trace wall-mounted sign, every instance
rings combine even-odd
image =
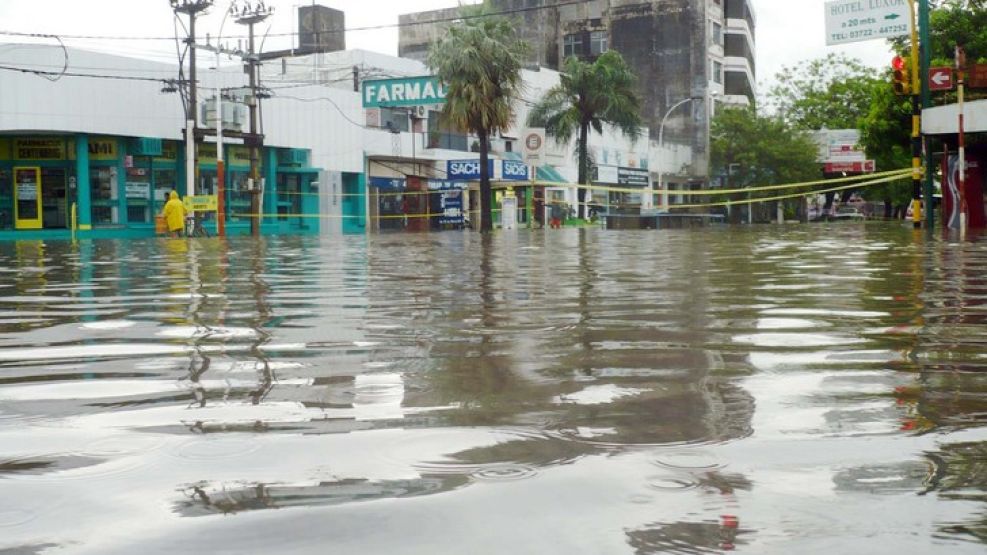
[[[375,177],[370,177],[369,182],[370,186],[381,190],[394,191],[398,191],[406,189],[406,180],[399,178]]]
[[[362,90],[363,108],[369,108],[407,106],[413,106],[445,103],[446,89],[434,75],[402,78],[377,80],[365,80],[362,84]]]
[[[447,176],[449,179],[470,180],[476,180],[480,179],[480,162],[477,158],[472,160],[453,160],[447,161]],[[493,160],[488,159],[488,176],[493,177],[494,173],[494,167]]]
[[[128,182],[125,184],[126,198],[143,199],[148,199],[150,195],[149,183],[144,182]]]
[[[501,160],[501,177],[505,180],[529,180],[529,166],[524,162],[512,160]]]
[[[13,157],[17,160],[63,160],[66,158],[65,154],[65,142],[60,138],[47,138],[39,137],[37,138],[24,138],[14,139],[13,144],[14,148]]]
[[[188,195],[183,200],[184,205],[188,211],[192,211],[213,212],[218,210],[218,199],[216,195]]]
[[[972,88],[987,88],[987,64],[970,64],[967,69],[968,70],[967,77],[967,85]]]

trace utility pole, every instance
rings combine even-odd
[[[233,12],[237,17],[237,23],[248,26],[248,51],[245,68],[249,75],[249,85],[251,92],[248,102],[250,133],[249,140],[245,141],[249,145],[250,153],[251,222],[250,227],[252,236],[256,237],[260,235],[261,199],[262,188],[258,185],[262,182],[259,175],[259,150],[263,144],[263,138],[258,131],[258,114],[259,102],[258,98],[259,80],[258,72],[259,58],[255,50],[255,40],[254,25],[263,21],[273,13],[273,7],[266,7],[263,2],[259,2],[253,7],[248,2],[242,10],[238,10],[234,7]]]
[[[932,139],[926,135],[924,142],[925,154],[925,169],[923,192],[923,199],[925,207],[925,220],[929,232],[934,228],[935,222],[934,200],[933,196],[934,162],[932,144]],[[928,76],[931,59],[930,9],[929,0],[919,0],[918,12],[920,53],[920,76]],[[922,108],[928,108],[932,106],[930,92],[927,77],[922,77],[921,82],[921,102]]]
[[[922,225],[922,172],[921,103],[920,99],[922,87],[921,81],[927,78],[921,75],[919,48],[918,15],[916,4],[916,0],[909,0],[910,18],[910,37],[911,49],[910,53],[911,81],[910,85],[912,116],[911,142],[912,164],[912,220],[914,229],[920,229]]]
[[[186,123],[185,137],[186,141],[186,195],[195,195],[196,157],[197,101],[196,48],[196,40],[195,27],[197,15],[212,6],[214,0],[169,0],[172,9],[177,13],[183,13],[189,17],[189,24],[188,36],[185,42],[189,47],[190,64],[189,93],[189,104]],[[194,227],[199,225],[197,217],[193,211]]]

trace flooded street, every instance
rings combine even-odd
[[[738,552],[766,553],[984,553],[987,523],[987,238],[952,243],[891,224],[830,225],[625,232],[562,230],[318,238],[219,239],[0,243],[0,553],[463,553],[614,554]]]

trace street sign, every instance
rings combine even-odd
[[[419,76],[393,79],[371,80],[365,80],[362,84],[363,108],[410,106],[438,104],[444,104],[446,100],[446,90],[436,76]]]
[[[967,68],[968,70],[966,84],[971,88],[987,88],[987,64],[972,64]]]
[[[824,173],[846,172],[851,173],[874,173],[876,164],[874,160],[863,160],[865,161],[842,162],[824,162]]]
[[[906,35],[910,32],[911,13],[908,0],[835,0],[825,3],[826,45],[834,45]]]
[[[933,67],[929,69],[929,90],[933,91],[944,90],[950,90],[954,87],[953,80],[953,75],[952,68],[944,66],[942,67]]]

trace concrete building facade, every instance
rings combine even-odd
[[[679,187],[693,187],[708,181],[709,125],[717,104],[751,105],[755,97],[755,19],[750,0],[589,0],[574,3],[555,0],[491,0],[493,9],[515,19],[520,36],[532,46],[528,62],[529,66],[559,69],[563,60],[570,55],[591,60],[610,49],[619,51],[637,73],[643,102],[642,116],[649,130],[649,155],[643,166],[651,171],[653,180],[664,172],[665,181]],[[460,11],[455,8],[402,15],[400,19],[399,57],[425,60],[429,47],[457,17]],[[678,106],[682,100],[695,99]]]

